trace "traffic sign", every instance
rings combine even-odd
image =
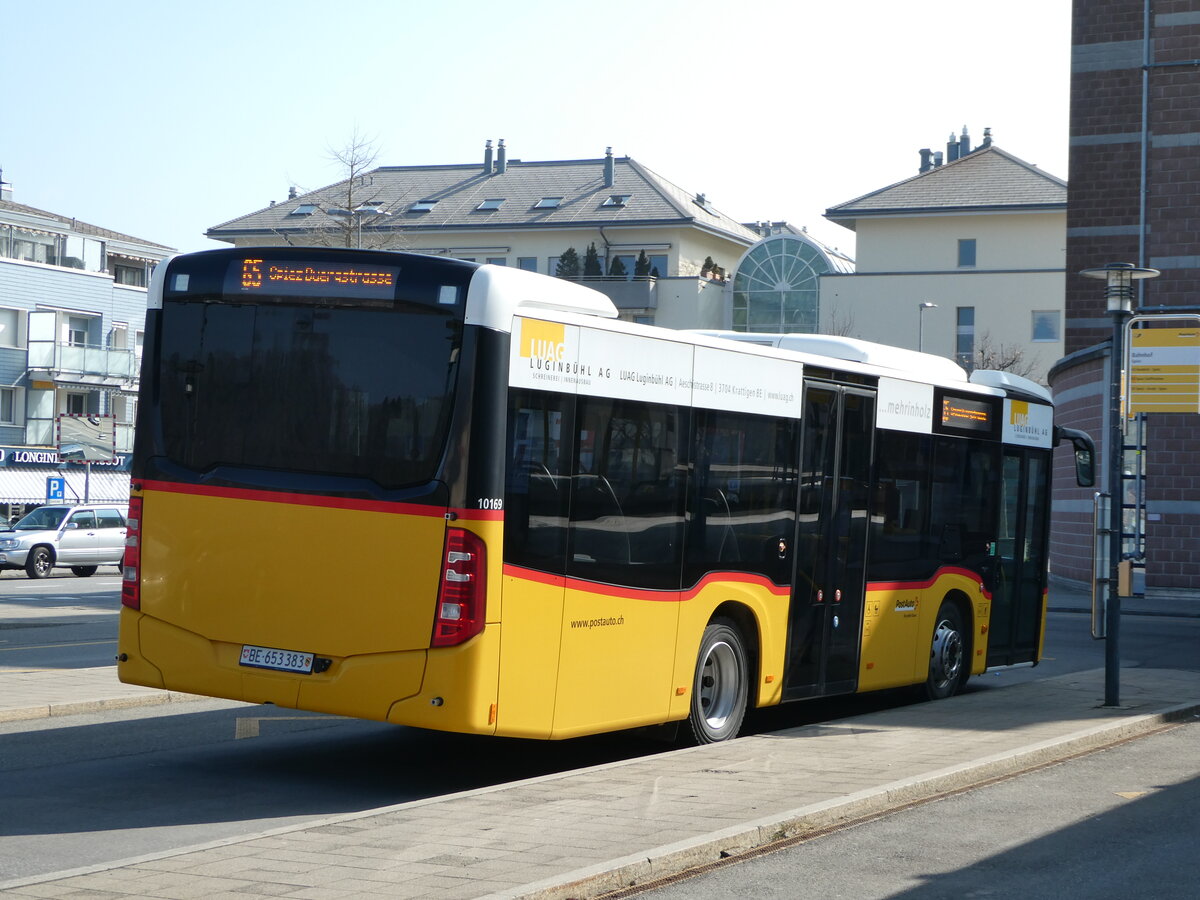
[[[66,478],[57,476],[49,476],[46,480],[46,503],[64,502],[66,498]]]

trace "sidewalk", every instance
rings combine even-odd
[[[1154,730],[1169,721],[1196,721],[1200,710],[1200,673],[1134,668],[1122,670],[1122,708],[1103,709],[1103,669],[1003,687],[984,687],[945,701],[910,705],[840,720],[383,808],[92,869],[0,884],[0,894],[13,897],[101,896],[114,898],[259,897],[583,898],[664,876],[766,844],[1039,765]],[[78,685],[91,684],[104,669],[80,673]]]

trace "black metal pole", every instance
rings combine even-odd
[[[1111,366],[1109,393],[1109,431],[1108,452],[1110,507],[1109,591],[1106,613],[1105,660],[1105,707],[1119,707],[1120,680],[1119,676],[1120,656],[1119,640],[1121,605],[1119,582],[1120,565],[1123,545],[1123,478],[1124,434],[1122,424],[1121,398],[1124,350],[1124,326],[1127,313],[1122,307],[1112,311],[1113,322]]]

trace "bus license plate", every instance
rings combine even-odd
[[[239,662],[244,666],[310,674],[312,670],[314,654],[250,645],[243,645]]]

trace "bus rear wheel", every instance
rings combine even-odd
[[[707,744],[722,741],[735,737],[740,729],[746,711],[749,685],[747,655],[741,634],[733,622],[726,619],[714,619],[705,630],[700,645],[692,689],[690,714],[688,720],[692,737],[697,744]]]
[[[929,699],[942,699],[955,694],[966,680],[966,642],[961,611],[955,604],[947,601],[942,604],[938,613],[932,637],[928,678],[924,686],[924,694]]]

